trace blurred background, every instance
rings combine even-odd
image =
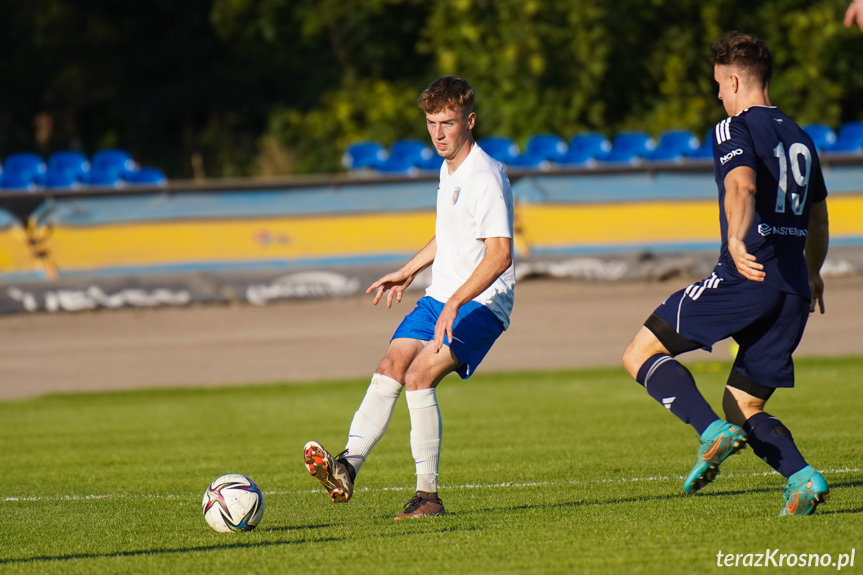
[[[550,133],[566,138],[587,131],[611,135],[626,130],[641,130],[657,136],[665,129],[686,128],[700,137],[722,117],[708,61],[710,41],[733,28],[760,36],[771,45],[777,61],[772,100],[801,124],[818,123],[838,129],[844,121],[863,120],[863,43],[859,30],[841,25],[847,0],[615,0],[241,0],[157,0],[112,2],[101,0],[0,0],[0,79],[0,159],[24,150],[47,156],[56,150],[79,150],[88,156],[103,148],[127,149],[140,164],[158,166],[171,179],[289,175],[345,171],[341,156],[351,142],[373,140],[387,146],[402,138],[427,138],[415,101],[418,92],[437,76],[456,73],[469,79],[478,91],[476,136],[507,136],[523,147],[531,134]]]

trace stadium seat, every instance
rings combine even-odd
[[[403,139],[395,141],[390,147],[389,154],[389,159],[396,158],[403,158],[415,164],[422,160],[431,158],[435,154],[429,145],[422,141],[413,139]]]
[[[817,150],[820,151],[836,143],[837,139],[837,136],[834,130],[829,126],[822,124],[809,124],[803,127],[804,131],[811,137]]]
[[[5,191],[31,191],[36,190],[37,186],[35,181],[30,173],[23,173],[6,170],[0,177],[0,187]]]
[[[80,184],[76,174],[70,171],[62,170],[53,171],[49,169],[45,174],[43,182],[43,186],[47,189],[56,190],[74,190],[79,188]]]
[[[846,122],[840,126],[838,137],[834,143],[824,147],[824,151],[829,154],[859,154],[863,153],[863,122]]]
[[[596,158],[598,162],[610,164],[638,164],[645,155],[656,147],[655,141],[646,132],[634,131],[627,131],[616,134],[612,142],[612,148],[610,151],[600,155]]]
[[[587,133],[577,134],[570,139],[567,151],[555,161],[557,164],[565,166],[590,166],[596,163],[596,156],[606,153],[611,150],[611,143],[605,135],[599,133],[589,132]]]
[[[645,153],[643,159],[648,162],[682,162],[685,156],[695,150],[699,147],[699,142],[696,136],[692,132],[685,130],[671,130],[662,133],[660,137],[659,142],[655,149]]]
[[[139,167],[128,152],[118,149],[104,149],[98,151],[93,154],[91,164],[91,169],[95,169],[113,171],[125,179],[137,171]]]
[[[416,166],[420,172],[429,172],[438,173],[444,161],[444,159],[436,153],[433,153],[433,155],[427,159],[417,162]]]
[[[542,159],[555,162],[566,153],[568,147],[565,141],[560,137],[554,134],[538,134],[530,137],[527,140],[524,154],[541,157]]]
[[[48,167],[40,155],[33,153],[26,152],[12,154],[5,159],[4,166],[4,174],[13,173],[11,181],[24,181],[28,179],[36,184],[40,184]]]
[[[713,145],[714,129],[712,128],[707,131],[701,145],[692,151],[685,154],[686,159],[695,161],[704,160],[713,160]]]
[[[145,186],[157,186],[161,187],[167,185],[167,178],[163,171],[154,167],[143,167],[129,175],[130,176],[124,180],[131,184]]]
[[[47,165],[47,171],[56,173],[62,171],[71,173],[77,181],[82,181],[90,169],[90,163],[85,155],[81,152],[70,150],[53,152],[49,157]]]
[[[504,137],[495,136],[491,137],[486,137],[478,141],[481,148],[493,158],[504,164],[509,164],[510,161],[519,154],[519,148],[512,139]]]
[[[508,167],[520,170],[548,170],[551,166],[551,162],[542,155],[525,151],[527,152],[516,156],[509,160],[506,164]]]
[[[406,157],[391,157],[374,165],[374,169],[377,173],[385,175],[414,175],[420,171],[416,166],[414,160]]]
[[[118,173],[113,170],[97,169],[93,168],[88,172],[83,181],[87,185],[91,187],[108,188],[121,188],[124,182]]]
[[[379,143],[371,141],[365,141],[349,144],[342,158],[343,165],[349,170],[358,170],[370,168],[387,159],[387,154],[384,148]]]

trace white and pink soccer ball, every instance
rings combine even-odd
[[[226,474],[214,480],[204,493],[202,504],[203,515],[208,524],[215,530],[219,532],[226,532],[249,531],[255,528],[261,520],[264,510],[264,499],[263,494],[257,484],[249,478],[240,474]]]

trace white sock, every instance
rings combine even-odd
[[[349,436],[346,447],[348,452],[345,458],[354,468],[357,473],[372,449],[387,429],[397,400],[404,386],[394,379],[384,375],[375,373],[372,377],[370,385],[362,402],[355,414],[349,429]]]
[[[436,493],[442,432],[442,422],[434,388],[430,389],[406,391],[406,398],[409,410],[411,423],[411,433],[410,437],[411,449],[416,465],[417,490],[422,491]]]

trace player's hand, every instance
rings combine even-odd
[[[855,22],[862,32],[863,30],[863,1],[859,0],[853,0],[849,5],[845,14],[844,23],[845,27],[851,27]]]
[[[744,242],[732,238],[728,240],[728,249],[738,271],[744,277],[752,281],[763,282],[767,274],[763,271],[764,266],[756,261],[755,257],[747,252]]]
[[[824,285],[823,279],[821,277],[819,273],[815,275],[811,275],[809,281],[811,294],[810,307],[809,312],[814,314],[817,305],[821,314],[825,314],[825,306],[823,297]]]
[[[401,270],[386,275],[376,281],[366,290],[366,294],[369,294],[376,290],[378,290],[373,299],[373,305],[377,305],[381,299],[384,293],[387,293],[387,309],[391,308],[394,299],[397,304],[401,302],[403,292],[412,282],[414,277]]]
[[[438,353],[443,346],[445,336],[447,337],[451,346],[453,339],[453,326],[458,314],[458,306],[448,302],[444,307],[435,325],[435,335],[433,345],[433,349],[434,353]]]

